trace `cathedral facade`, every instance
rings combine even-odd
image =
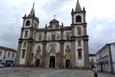
[[[88,41],[87,28],[86,17],[86,13],[85,8],[82,9],[79,3],[79,0],[78,0],[75,9],[72,9],[71,14],[71,18],[72,22],[71,22],[70,26],[64,26],[62,22],[62,24],[58,23],[60,22],[54,18],[54,19],[49,22],[49,25],[46,25],[45,28],[39,28],[39,17],[38,19],[35,15],[34,6],[32,8],[29,14],[30,15],[25,15],[23,18],[23,25],[21,29],[21,33],[18,44],[18,51],[16,61],[16,65],[19,66],[30,66],[48,68],[68,68],[81,67],[88,68],[89,66],[89,60]]]

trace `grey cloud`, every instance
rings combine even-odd
[[[10,5],[12,4],[5,4],[3,1],[2,3],[4,3],[4,6],[3,4],[1,8],[0,6],[0,28],[1,26],[0,35],[0,45],[3,46],[1,45],[13,48],[17,48],[17,42],[19,35],[20,27],[19,29],[20,25],[20,21],[19,18],[21,18],[17,16],[20,16],[18,9],[19,10],[17,7],[13,6]],[[0,3],[1,4],[1,1]]]
[[[22,23],[23,19],[21,17],[26,13],[28,14],[30,12],[32,5],[29,1],[29,3],[25,1],[19,6],[15,6],[11,4],[7,4],[2,0],[0,0],[0,28],[1,26],[0,35],[0,45],[2,45],[10,47],[17,48],[17,43],[18,39],[20,36],[20,30],[22,26]],[[115,20],[111,21],[111,17],[108,19],[94,17],[96,18],[92,19],[90,22],[86,22],[88,23],[87,27],[88,25],[89,42],[90,51],[95,52],[97,52],[103,45],[107,43],[114,42],[115,37],[114,32],[115,34],[115,28],[114,24]],[[47,24],[53,19],[53,15],[55,14],[57,15],[56,18],[59,19],[60,23],[63,22],[64,22],[64,25],[68,25],[68,27],[71,23],[71,8],[75,8],[72,6],[76,4],[75,2],[71,7],[65,5],[67,4],[65,3],[70,4],[68,3],[72,1],[70,0],[47,0],[42,6],[36,5],[34,6],[38,7],[34,9],[36,9],[36,16],[40,18],[40,27],[44,27],[46,23]],[[76,3],[76,0],[72,0],[75,1]],[[115,18],[115,16],[112,17]]]
[[[94,52],[97,52],[104,44],[114,42],[115,40],[114,41],[115,37],[114,32],[115,32],[115,28],[114,23],[115,21],[110,22],[112,21],[108,21],[108,19],[102,19],[94,18],[88,25],[88,33],[90,38],[89,42],[90,50]]]

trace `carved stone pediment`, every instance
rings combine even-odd
[[[40,54],[36,54],[35,57],[35,59],[40,59],[41,57],[41,55]]]
[[[65,59],[70,59],[71,58],[70,54],[66,54],[65,57]]]

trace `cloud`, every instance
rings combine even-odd
[[[94,52],[96,52],[100,49],[98,48],[101,48],[104,44],[114,42],[115,41],[114,38],[115,38],[114,31],[115,33],[115,28],[114,24],[115,20],[114,21],[112,20],[113,21],[108,21],[108,19],[102,19],[104,20],[95,17],[93,20],[92,18],[92,20],[88,25],[88,33],[90,38],[89,42],[90,50]]]
[[[71,23],[71,9],[76,7],[76,0],[0,0],[0,24],[1,28],[0,33],[0,45],[1,45],[7,46],[13,48],[17,48],[17,43],[18,39],[20,36],[20,30],[22,26],[22,23],[23,21],[21,17],[24,16],[25,12],[28,15],[32,7],[32,5],[35,1],[35,8],[36,16],[39,17],[40,21],[40,23],[39,27],[44,27],[46,23],[47,24],[53,19],[53,15],[55,14],[57,19],[61,22],[59,23],[63,22],[65,26],[69,26]],[[115,0],[80,0],[80,3],[82,7],[84,6],[86,7],[87,17],[87,21],[88,25],[86,26],[88,27],[89,43],[90,51],[95,52],[97,52],[103,45],[107,43],[114,42],[115,37],[114,32],[115,34],[115,28],[114,24],[115,20],[115,11],[113,7],[115,7]]]

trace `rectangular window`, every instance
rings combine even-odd
[[[0,56],[2,56],[2,51],[0,51]]]
[[[78,49],[78,59],[82,59],[82,49]]]
[[[7,56],[10,57],[10,53],[9,51]]]
[[[55,40],[55,35],[52,35],[52,40]]]
[[[14,57],[14,53],[12,53],[12,59]]]
[[[22,56],[20,57],[25,58],[25,51],[27,50],[23,49],[22,50]]]
[[[25,34],[24,37],[27,38],[28,36],[28,30],[25,30]]]

